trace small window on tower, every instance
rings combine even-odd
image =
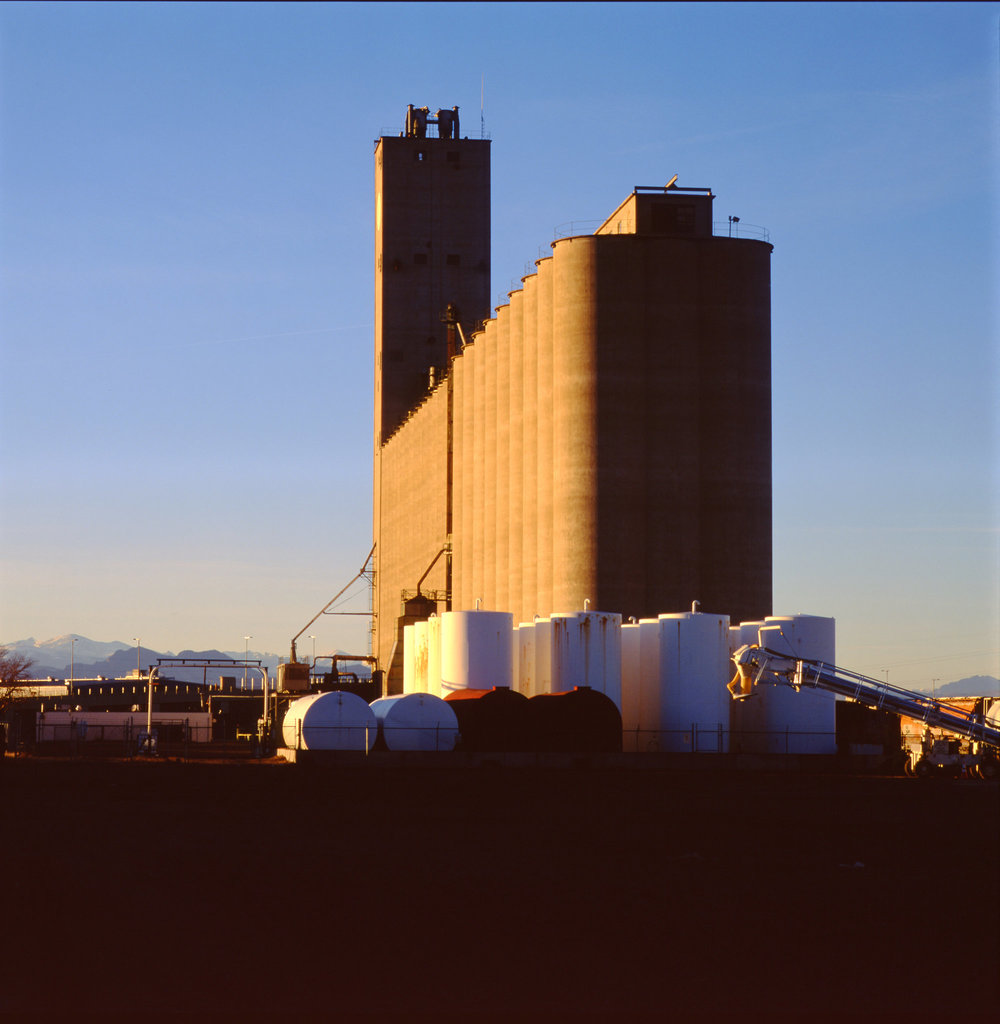
[[[426,265],[428,261],[427,253],[415,253],[413,260],[414,264],[419,265]]]
[[[460,266],[460,254],[448,254],[446,257],[446,265],[451,266]]]
[[[416,156],[416,161],[422,161],[425,159],[425,155],[424,151],[417,151]]]

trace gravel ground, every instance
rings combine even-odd
[[[771,1019],[786,1016],[812,1020],[975,1019],[995,1012],[1000,988],[1000,784],[948,780],[593,769],[385,767],[312,768],[271,763],[90,762],[8,758],[0,767],[4,814],[4,952],[0,1012],[12,1019],[280,1019],[301,1014],[325,1019],[604,1020]]]

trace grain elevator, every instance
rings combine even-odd
[[[502,305],[490,311],[490,141],[459,138],[457,112],[408,109],[404,132],[376,141],[374,522],[375,560],[374,652],[385,674],[388,694],[403,692],[403,627],[436,612],[479,608],[510,612],[515,623],[591,606],[641,620],[694,602],[735,622],[765,619],[771,609],[770,243],[714,231],[712,190],[669,185],[636,187],[593,233],[559,238]]]

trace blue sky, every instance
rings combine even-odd
[[[904,685],[1000,672],[998,525],[997,183],[1000,4],[419,4],[175,4],[2,4],[0,12],[0,642],[76,632],[102,641],[135,637],[158,650],[205,647],[286,651],[289,639],[358,571],[370,547],[373,139],[401,128],[406,103],[461,107],[463,134],[479,136],[483,77],[485,126],[493,141],[493,294],[503,296],[567,221],[599,221],[635,186],[668,181],[714,188],[717,221],[733,214],[769,230],[772,242],[775,612],[835,615],[841,664]],[[317,650],[366,650],[363,618],[325,617],[316,623]],[[347,610],[368,607],[361,587]]]

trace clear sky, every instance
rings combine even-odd
[[[483,78],[485,128],[493,141],[493,294],[503,296],[567,221],[600,221],[637,183],[712,186],[718,219],[765,226],[772,239],[775,612],[835,615],[841,664],[906,686],[1000,672],[998,581],[998,124],[1000,4],[6,4],[0,5],[0,642],[76,632],[101,641],[139,637],[152,649],[243,648],[286,652],[291,637],[359,570],[370,548],[373,288],[373,140],[401,129],[406,103],[461,108],[463,134],[479,137]],[[324,617],[313,626],[318,651],[368,649],[363,617]],[[365,611],[368,598],[360,585],[347,610]]]

